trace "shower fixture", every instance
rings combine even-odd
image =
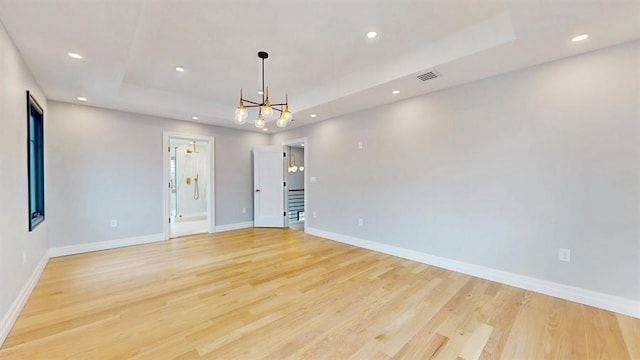
[[[193,195],[194,200],[198,200],[200,195],[199,192],[199,174],[196,174],[196,176],[194,179],[195,184],[194,191],[194,197]]]
[[[187,154],[198,153],[200,152],[196,150],[196,141],[191,141],[193,142],[190,142],[186,151]],[[193,145],[193,149],[190,148],[191,145]]]

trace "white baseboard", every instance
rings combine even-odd
[[[624,298],[603,293],[508,272],[442,257],[394,246],[313,228],[306,227],[305,232],[309,234],[348,244],[426,264],[485,279],[516,287],[599,308],[634,317],[640,319],[640,301]]]
[[[248,222],[244,222],[229,224],[217,226],[215,228],[215,232],[221,232],[235,230],[253,227],[254,225],[253,221],[246,221]]]
[[[134,237],[119,239],[97,242],[80,244],[61,247],[50,248],[49,253],[51,257],[57,257],[77,254],[102,250],[138,245],[162,241],[166,240],[163,233],[155,234]]]
[[[32,274],[21,290],[17,297],[9,309],[0,322],[0,347],[1,347],[12,328],[38,281],[45,267],[49,260],[49,254],[47,250],[42,258],[34,270]]]

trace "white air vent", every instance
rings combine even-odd
[[[418,76],[417,77],[419,80],[424,81],[432,80],[432,79],[440,77],[441,76],[437,73],[433,71],[432,71],[425,73]]]

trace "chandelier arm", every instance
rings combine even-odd
[[[258,103],[250,100],[242,99],[241,100],[241,101],[256,105],[263,105],[263,103]]]
[[[264,105],[264,103],[259,103],[249,100],[245,99],[241,99],[242,102],[246,102],[254,105],[258,105],[259,106]],[[272,107],[279,106],[286,106],[289,104],[285,103],[277,103],[275,104],[271,104]],[[250,107],[252,106],[246,105],[244,106],[246,107]],[[280,110],[278,109],[273,109],[276,110]]]
[[[264,104],[261,104],[255,103],[251,102],[255,105],[244,105],[245,108],[253,108],[260,107]],[[272,108],[274,111],[283,112],[283,110],[275,108]],[[281,105],[283,104],[279,104],[277,105]]]

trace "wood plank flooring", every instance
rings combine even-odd
[[[269,229],[246,229],[209,235],[194,236],[158,243],[51,259],[35,289],[0,352],[0,359],[284,359],[288,358],[381,359],[640,359],[640,320],[422,264],[338,243],[291,230]]]

